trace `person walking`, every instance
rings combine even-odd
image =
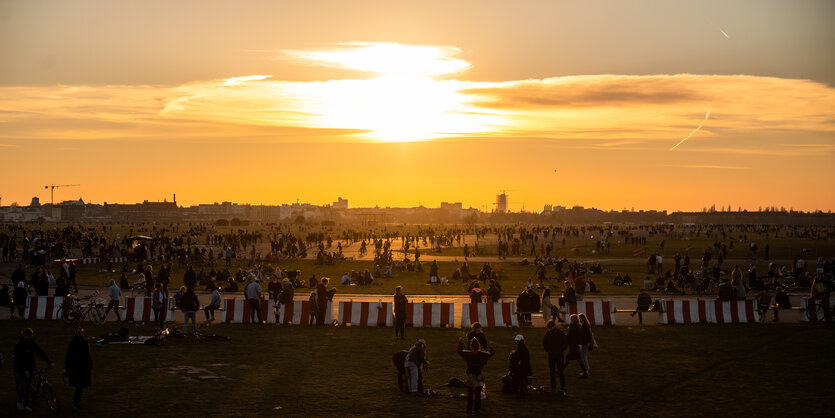
[[[332,318],[327,318],[327,311],[328,303],[331,297],[327,288],[329,281],[327,278],[322,278],[316,287],[317,291],[318,325],[330,325]]]
[[[481,397],[484,381],[482,371],[487,362],[494,355],[494,351],[491,347],[488,351],[483,351],[480,343],[477,338],[472,338],[469,343],[469,350],[464,350],[464,341],[459,341],[457,349],[458,354],[463,358],[467,365],[466,372],[467,380],[466,384],[468,389],[467,396],[467,414],[473,413],[477,414],[481,407]]]
[[[548,354],[548,358],[549,374],[552,393],[556,394],[556,376],[559,376],[560,388],[560,395],[566,396],[565,367],[564,353],[567,346],[567,336],[556,324],[553,320],[549,320],[546,325],[547,330],[543,339],[543,348]]]
[[[262,324],[260,304],[261,305],[262,290],[259,284],[251,277],[244,290],[245,296],[250,306],[250,323]],[[255,321],[257,316],[257,322]]]
[[[17,309],[18,315],[21,319],[25,319],[24,314],[27,302],[28,297],[28,293],[25,287],[25,283],[22,281],[16,283],[17,284],[13,292],[13,299],[14,305]]]
[[[182,298],[182,307],[184,314],[184,322],[183,333],[187,333],[189,318],[192,321],[195,335],[198,331],[198,326],[196,322],[196,311],[199,310],[199,301],[193,289],[187,289]]]
[[[395,288],[394,301],[393,299],[395,322],[395,335],[396,339],[405,339],[405,326],[407,314],[406,310],[408,301],[405,295],[403,294],[401,285]]]
[[[83,387],[91,387],[91,375],[93,368],[93,362],[89,350],[89,346],[84,334],[84,328],[78,327],[75,335],[70,342],[66,353],[64,373],[68,378],[68,382],[69,386],[75,387],[74,406],[77,411],[82,409],[80,404],[82,395]]]
[[[31,411],[30,402],[30,380],[34,371],[36,370],[35,359],[36,354],[52,368],[54,364],[34,340],[34,331],[30,328],[26,328],[21,333],[21,338],[14,347],[14,353],[13,357],[14,363],[13,369],[15,376],[17,393],[18,397],[17,408],[20,411]]]
[[[116,285],[115,280],[110,280],[110,285],[108,289],[109,301],[106,309],[105,316],[106,319],[111,309],[113,310],[117,317],[117,322],[121,322],[121,316],[119,310],[119,304],[121,292],[120,288]]]

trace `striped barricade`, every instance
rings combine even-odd
[[[26,317],[28,319],[38,319],[55,320],[59,319],[58,311],[63,303],[63,297],[47,296],[31,296],[27,298]]]
[[[121,257],[109,257],[109,261],[112,263],[122,263],[127,262],[127,257],[123,257],[119,256]]]
[[[805,297],[801,299],[800,306],[801,313],[799,319],[804,322],[832,322],[832,313],[835,308],[835,298],[818,299]]]
[[[659,313],[659,324],[679,324],[702,323],[708,323],[715,322],[712,311],[708,310],[708,300],[671,300],[661,301],[664,311]]]
[[[707,300],[708,311],[712,305],[713,317],[713,323],[732,323],[759,322],[759,314],[757,310],[757,304],[756,300],[739,300],[729,301]]]
[[[515,302],[506,302],[502,303],[497,302],[493,303],[462,303],[462,311],[461,328],[470,327],[473,322],[478,322],[484,327],[509,326],[517,326],[517,319],[514,313],[515,309]]]
[[[230,323],[251,323],[252,310],[249,302],[245,299],[240,299],[233,298],[222,300],[223,311],[223,322]],[[270,299],[260,299],[260,319],[268,323],[275,323],[275,317],[273,313],[275,302]],[[258,318],[256,313],[256,319]]]
[[[582,301],[567,305],[566,309],[567,315],[584,313],[589,321],[590,325],[615,325],[615,309],[614,304],[610,301],[601,301]]]
[[[297,301],[287,304],[281,304],[278,310],[278,322],[282,324],[310,325],[310,314],[309,301]],[[333,320],[333,303],[329,300],[326,312],[326,319],[325,323],[330,324]]]
[[[86,257],[81,259],[82,260],[82,264],[95,264],[99,263],[99,258],[97,257]]]
[[[146,322],[156,319],[153,312],[152,305],[152,298],[148,297],[126,297],[123,305],[125,310],[125,321]],[[162,312],[165,321],[171,321],[175,318],[171,312],[174,308],[174,302],[173,298],[169,298]]]
[[[406,310],[406,325],[416,327],[454,327],[454,303],[407,303]]]
[[[364,302],[340,301],[338,305],[338,321],[340,325],[363,326],[393,326],[392,302]]]

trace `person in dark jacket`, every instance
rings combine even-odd
[[[479,341],[480,347],[484,348],[488,346],[487,340],[486,336],[483,331],[483,328],[479,322],[474,322],[471,326],[472,330],[467,335],[466,341],[471,341],[474,337]]]
[[[26,289],[23,281],[17,283],[13,293],[13,300],[14,304],[17,308],[19,317],[24,318],[24,313],[27,302],[28,297],[28,293]]]
[[[393,299],[395,322],[395,335],[396,339],[405,339],[405,327],[407,312],[407,306],[408,300],[404,294],[403,294],[401,285],[395,288],[394,301]]]
[[[193,324],[195,335],[198,331],[196,319],[196,313],[199,309],[199,301],[193,289],[187,289],[183,295],[181,303],[184,314],[184,324],[183,333],[187,333],[187,328],[188,320],[191,319]]]
[[[548,354],[549,375],[552,393],[556,393],[556,375],[559,375],[560,389],[560,394],[566,396],[566,387],[564,370],[565,366],[564,352],[567,346],[567,336],[556,324],[552,319],[547,322],[547,330],[543,340],[543,348]]]
[[[483,351],[478,339],[473,337],[470,341],[470,350],[464,350],[464,346],[463,341],[459,341],[457,349],[458,354],[464,359],[467,365],[466,371],[468,392],[467,399],[467,413],[478,413],[481,407],[481,397],[482,389],[484,385],[482,371],[487,362],[494,355],[494,351],[491,347],[489,352]]]
[[[408,380],[406,375],[405,360],[409,351],[403,350],[394,354],[392,358],[394,364],[398,374],[397,377],[397,381],[398,389],[402,392],[409,392]],[[422,392],[422,388],[418,390]]]
[[[330,281],[326,278],[322,278],[317,285],[317,299],[318,313],[317,317],[318,321],[318,325],[330,325],[333,318],[327,317],[327,310],[328,302],[332,299],[334,292],[328,291],[327,286]]]
[[[15,374],[18,398],[17,409],[21,411],[25,410],[32,411],[27,403],[29,399],[30,381],[32,374],[36,369],[35,364],[35,356],[36,354],[53,368],[54,364],[34,340],[34,334],[32,328],[27,328],[22,331],[20,339],[14,348],[14,365],[13,369]]]
[[[66,355],[64,372],[68,377],[69,386],[75,387],[74,405],[77,410],[81,409],[80,403],[82,394],[83,387],[91,387],[91,376],[93,365],[87,341],[85,337],[83,328],[77,327],[76,334],[69,344]]]
[[[517,334],[514,339],[518,347],[511,352],[509,359],[509,371],[512,382],[512,387],[519,397],[524,397],[527,391],[529,377],[532,375],[532,371],[530,361],[530,355],[524,339],[523,335]]]
[[[189,265],[188,270],[184,273],[183,282],[186,287],[190,289],[195,289],[197,282],[196,274],[193,265]]]
[[[774,317],[773,322],[779,322],[779,310],[791,309],[792,306],[789,297],[781,286],[776,287],[775,302]]]
[[[7,284],[3,284],[0,290],[0,306],[2,306],[10,308],[10,314],[13,319],[14,316],[14,306],[12,300],[9,295],[9,288]]]
[[[571,360],[577,360],[582,370],[581,377],[586,379],[588,376],[587,356],[588,348],[591,342],[591,332],[590,327],[581,320],[578,314],[572,314],[570,320],[569,331],[567,335],[567,339],[569,348],[569,354],[566,358],[565,365],[567,366]]]

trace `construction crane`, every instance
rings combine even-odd
[[[67,184],[65,185],[47,185],[46,184],[45,189],[50,189],[51,196],[50,203],[53,207],[54,205],[54,189],[57,188],[64,187],[68,187],[81,186],[78,184]]]

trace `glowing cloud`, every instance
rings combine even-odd
[[[452,57],[461,53],[459,48],[444,46],[426,46],[406,45],[394,43],[342,43],[326,49],[308,51],[288,50],[282,51],[284,56],[308,64],[365,71],[387,76],[414,76],[425,77],[446,75],[461,72],[470,68],[470,62]]]

